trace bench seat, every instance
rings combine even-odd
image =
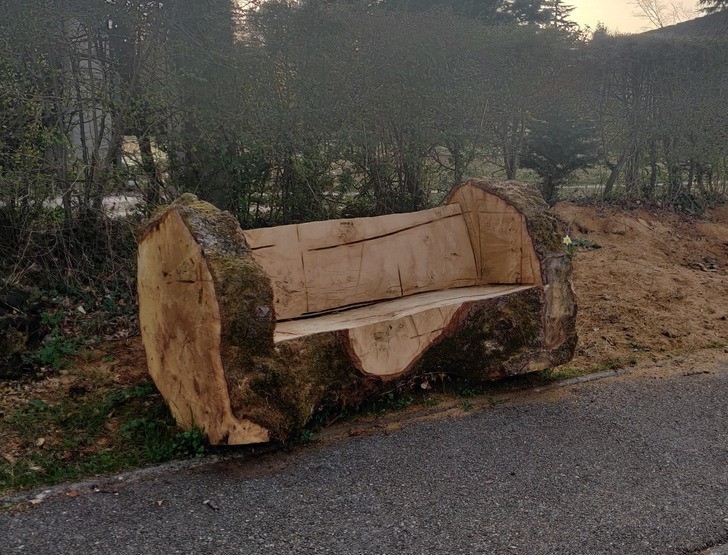
[[[495,298],[533,288],[533,285],[492,285],[490,286],[478,286],[423,293],[353,308],[343,309],[334,312],[278,322],[275,329],[274,341],[278,343],[319,333],[354,329],[414,317],[423,312],[434,310],[445,310],[462,307],[463,303]]]

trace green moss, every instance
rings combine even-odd
[[[474,303],[462,322],[451,336],[446,338],[430,349],[416,366],[415,372],[422,373],[445,371],[472,381],[481,381],[521,373],[527,364],[530,357],[540,354],[542,325],[541,319],[542,303],[540,292],[536,289],[530,289],[519,293]]]
[[[220,210],[210,203],[200,200],[192,194],[184,194],[173,203],[171,207],[178,210],[183,220],[197,241],[202,247],[207,255],[211,253],[216,252],[227,255],[247,255],[250,251],[238,222],[234,216],[229,213]]]
[[[208,266],[212,275],[218,302],[220,307],[222,344],[244,349],[255,355],[261,356],[272,353],[273,348],[273,336],[275,324],[272,289],[268,278],[258,264],[249,256],[229,256],[213,251],[207,255]]]
[[[231,369],[229,373],[231,403],[236,417],[249,419],[269,429],[273,439],[286,439],[299,430],[310,420],[315,411],[327,406],[343,404],[348,391],[361,391],[361,381],[345,350],[339,334],[331,332],[279,344],[273,357],[248,357],[243,350],[228,354],[227,361]],[[234,380],[232,374],[239,374]]]

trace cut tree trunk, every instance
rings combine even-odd
[[[396,380],[413,381],[426,372],[448,372],[479,381],[544,369],[570,360],[575,346],[575,304],[570,282],[571,262],[562,251],[554,221],[537,192],[519,184],[472,180],[454,190],[444,207],[416,213],[295,225],[242,232],[233,217],[187,194],[154,216],[139,235],[139,288],[140,322],[151,375],[181,426],[202,428],[214,444],[235,444],[287,439],[323,408],[356,404]]]

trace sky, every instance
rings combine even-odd
[[[626,33],[634,33],[654,28],[648,20],[637,16],[639,9],[634,5],[636,0],[567,0],[566,3],[576,7],[571,18],[582,25],[589,25],[593,29],[599,21],[603,23],[611,30]],[[697,8],[698,0],[648,0],[670,6],[673,2],[690,13]],[[693,13],[686,18],[690,19],[700,14]]]

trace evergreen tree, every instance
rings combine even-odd
[[[555,28],[570,30],[574,30],[578,26],[577,23],[570,19],[571,14],[575,8],[571,5],[566,4],[561,0],[546,0],[544,3],[544,9],[548,16],[548,24]]]
[[[486,24],[516,23],[533,24],[547,24],[550,18],[550,12],[546,7],[548,0],[383,0],[379,5],[394,9],[401,9],[416,13],[436,9],[449,10],[457,15],[477,20]]]
[[[552,110],[530,125],[530,133],[524,146],[524,152],[521,163],[523,167],[533,169],[541,179],[541,192],[547,202],[555,202],[558,188],[571,174],[580,169],[585,169],[593,165],[597,159],[597,144],[593,127],[587,122],[570,118],[568,114],[558,110]]]
[[[728,0],[699,0],[699,4],[702,6],[702,10],[707,13],[713,13],[724,10],[728,9]]]

